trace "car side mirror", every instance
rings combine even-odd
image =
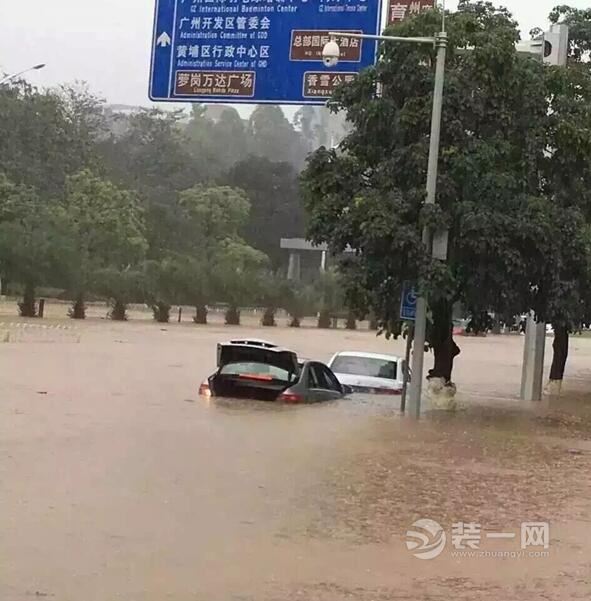
[[[353,392],[354,392],[352,387],[347,385],[342,385],[343,390],[343,394],[346,396],[353,394]]]

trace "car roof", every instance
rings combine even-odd
[[[402,361],[401,357],[393,355],[381,354],[364,352],[348,351],[340,352],[335,355],[335,357],[353,357],[371,359],[375,359],[387,361]]]
[[[222,344],[229,345],[254,346],[259,347],[270,349],[279,348],[277,344],[265,340],[259,339],[253,339],[255,338],[248,339],[245,338],[241,339],[234,339]]]
[[[277,346],[278,345],[267,346],[260,344],[254,344],[250,341],[230,341],[232,342],[218,343],[218,347],[224,347],[228,348],[231,347],[242,348],[259,349],[267,351],[271,353],[275,353],[279,354],[284,353],[290,353],[297,356],[297,354],[293,350]]]

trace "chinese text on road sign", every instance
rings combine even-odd
[[[388,13],[388,24],[393,24],[398,23],[409,17],[417,14],[423,10],[433,8],[434,6],[434,0],[389,0]]]
[[[376,57],[376,42],[351,38],[337,38],[342,53],[338,71],[325,67],[322,60],[322,48],[330,41],[329,32],[336,31],[378,34],[383,0],[156,0],[156,9],[152,55],[150,98],[157,101],[206,102],[246,102],[284,104],[324,103],[340,83],[353,81],[361,69],[374,64]]]

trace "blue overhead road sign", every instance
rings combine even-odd
[[[338,84],[354,80],[362,69],[375,63],[377,42],[352,38],[337,40],[341,48],[341,58],[337,68],[324,67],[321,50],[329,40],[328,31],[356,32],[375,35],[379,33],[383,0],[156,0],[149,98],[156,101],[297,104],[324,104]]]

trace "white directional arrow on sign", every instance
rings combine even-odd
[[[172,41],[171,38],[167,32],[164,32],[157,38],[156,45],[165,48],[168,46],[170,46]]]

